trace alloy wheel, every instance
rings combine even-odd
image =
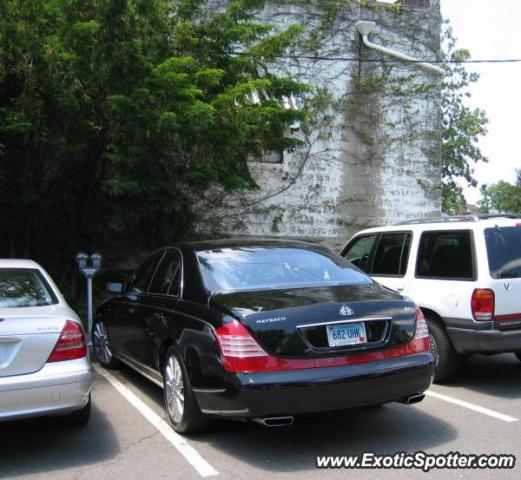
[[[96,323],[93,333],[93,345],[96,357],[104,364],[109,364],[112,359],[112,351],[111,351],[107,332],[106,328],[103,322],[101,321]]]
[[[172,355],[168,359],[165,369],[165,395],[168,411],[170,416],[175,423],[179,423],[183,416],[185,403],[184,390],[183,373],[180,364],[176,357]]]

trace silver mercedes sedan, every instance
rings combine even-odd
[[[69,306],[48,274],[39,264],[30,260],[0,259],[0,421],[44,415],[60,415],[68,422],[75,425],[85,425],[89,420],[91,404],[90,396],[92,369],[89,358],[86,337],[79,318]]]

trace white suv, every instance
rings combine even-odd
[[[455,374],[459,367],[462,355],[473,353],[494,353],[513,352],[521,361],[521,216],[503,215],[478,215],[415,221],[391,226],[367,229],[356,234],[342,250],[341,254],[380,283],[413,299],[422,310],[429,323],[432,344],[439,357],[436,369],[435,382],[447,380]]]

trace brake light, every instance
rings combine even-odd
[[[257,370],[259,366],[257,360],[261,357],[268,357],[268,355],[258,344],[243,325],[237,321],[234,321],[218,328],[216,332],[223,359],[224,369],[233,372],[241,372]]]
[[[418,306],[416,309],[416,326],[414,339],[418,339],[429,338],[429,331],[427,322],[421,309]]]
[[[489,289],[474,289],[471,300],[471,309],[473,317],[476,321],[489,321],[493,319],[495,308],[495,298],[493,290]]]
[[[423,352],[431,350],[430,336],[427,322],[422,311],[419,307],[416,307],[416,319],[415,332],[413,340],[410,344],[414,344],[415,348],[417,352]]]
[[[56,362],[82,358],[87,355],[87,348],[85,338],[85,336],[81,327],[78,323],[71,320],[67,320],[63,328],[59,338],[47,361],[48,362]]]

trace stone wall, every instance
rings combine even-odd
[[[331,22],[325,22],[321,8],[281,1],[263,11],[262,17],[283,27],[293,23],[304,23],[310,30],[319,29],[321,33],[317,50],[313,52],[299,52],[298,58],[282,59],[278,66],[281,73],[291,73],[322,90],[323,100],[316,110],[316,116],[309,130],[296,132],[305,142],[306,148],[284,156],[282,163],[251,162],[250,166],[259,189],[253,192],[215,195],[213,207],[201,224],[203,230],[233,235],[303,237],[321,240],[333,246],[343,243],[347,237],[362,228],[439,214],[441,209],[441,117],[439,101],[439,77],[413,63],[398,62],[363,45],[355,24],[360,20],[375,20],[378,29],[370,37],[374,42],[421,59],[436,59],[439,53],[441,22],[439,0],[428,2],[414,2],[414,8],[393,9],[379,8],[378,2],[361,2],[348,0]],[[309,59],[303,57],[319,57],[323,59]],[[349,61],[332,58],[355,59]],[[404,6],[412,0],[404,0]]]

